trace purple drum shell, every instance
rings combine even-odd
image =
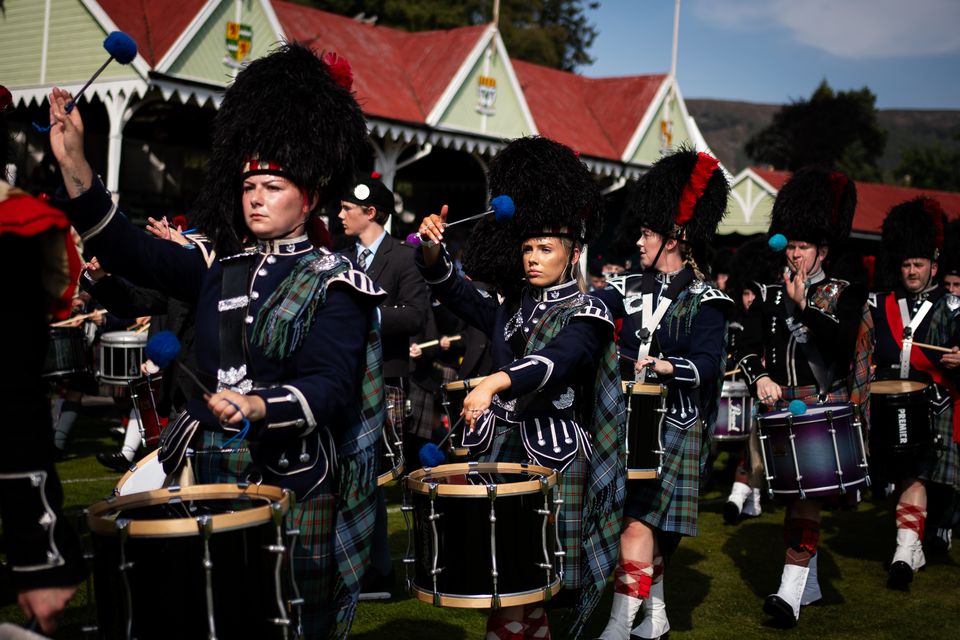
[[[724,381],[722,390],[717,418],[711,436],[711,440],[736,442],[747,440],[751,434],[752,422],[753,400],[745,383],[737,381]]]
[[[849,403],[825,403],[811,406],[804,415],[795,416],[788,410],[780,410],[760,416],[758,422],[765,463],[771,491],[779,495],[800,495],[802,490],[807,497],[825,497],[839,494],[868,482],[864,453],[852,407]],[[796,451],[796,465],[791,451],[791,434]],[[835,431],[836,447],[830,429],[831,421]],[[801,478],[797,478],[797,467]]]

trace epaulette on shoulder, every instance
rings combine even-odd
[[[701,303],[729,304],[733,305],[734,301],[724,292],[714,287],[708,287],[700,296]]]
[[[334,285],[345,285],[365,295],[376,297],[385,297],[387,293],[377,286],[367,274],[362,271],[351,267],[342,271],[330,279],[327,284],[328,287]],[[347,260],[341,256],[337,256],[341,260]]]
[[[600,320],[608,323],[613,327],[613,320],[612,315],[606,305],[600,298],[585,293],[583,296],[584,305],[574,314],[574,317],[585,317]]]
[[[619,292],[622,295],[626,295],[628,283],[631,279],[638,278],[642,279],[642,274],[625,274],[621,275],[618,275],[606,278],[606,282],[607,286],[612,288]]]

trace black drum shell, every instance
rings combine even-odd
[[[932,418],[928,396],[929,387],[913,381],[902,381],[912,389],[893,393],[876,392],[877,382],[871,390],[870,411],[870,450],[873,463],[886,475],[901,473],[909,473],[933,442]]]
[[[665,398],[661,389],[654,393],[639,393],[637,387],[633,387],[632,393],[626,393],[626,384],[624,400],[628,405],[627,442],[627,468],[630,479],[650,479],[658,477],[661,460],[660,453],[662,446],[660,441],[662,424],[664,418]],[[653,385],[642,385],[647,388]]]
[[[203,539],[199,534],[191,536],[129,536],[123,546],[125,561],[133,565],[126,571],[132,605],[132,636],[139,639],[208,638],[206,582]],[[277,589],[279,583],[285,602],[289,599],[289,560],[284,556],[277,576],[277,554],[266,551],[266,547],[276,544],[277,530],[271,521],[264,521],[255,526],[213,533],[209,542],[216,630],[219,638],[283,638],[282,628],[269,621],[277,616]],[[94,557],[94,587],[100,638],[127,638],[127,594],[121,572],[121,539],[119,535],[94,534],[92,538]],[[161,520],[183,517],[183,505],[165,504],[124,510],[120,515],[131,520]]]

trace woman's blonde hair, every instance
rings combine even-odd
[[[685,230],[680,227],[674,227],[674,232],[672,237],[676,239],[678,243],[679,253],[684,265],[690,267],[696,278],[702,281],[706,281],[707,279],[700,269],[695,259],[691,245],[685,240]]]
[[[576,281],[579,289],[583,293],[588,291],[587,283],[580,267],[580,261],[572,262],[570,275],[572,279]],[[574,248],[578,248],[582,250],[580,243],[568,237],[560,237],[560,241],[566,252],[568,264],[572,256]]]

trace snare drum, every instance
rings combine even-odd
[[[50,327],[46,357],[42,377],[47,378],[57,378],[75,374],[85,373],[91,370],[89,354],[86,345],[83,329],[79,327]]]
[[[164,489],[111,498],[91,506],[86,513],[94,548],[94,585],[100,637],[117,638],[290,638],[299,621],[299,606],[295,604],[285,542],[284,517],[290,507],[290,494],[280,488],[263,485],[244,486],[221,484],[186,487],[173,491]]]
[[[750,394],[747,384],[741,381],[728,380],[723,382],[717,419],[711,439],[719,441],[744,441],[749,438],[752,425],[753,400]]]
[[[131,401],[141,427],[141,435],[144,446],[153,447],[157,446],[162,428],[160,417],[157,411],[157,404],[156,399],[160,393],[162,385],[162,374],[157,374],[150,376],[143,376],[128,383]]]
[[[102,384],[123,385],[142,376],[141,365],[144,361],[144,349],[147,343],[148,337],[145,332],[137,333],[129,331],[118,331],[104,334],[101,338],[99,353],[100,354],[98,375]]]
[[[640,383],[624,381],[622,385],[627,413],[627,430],[626,455],[628,480],[658,478],[663,464],[662,425],[666,412],[667,387],[658,384]]]
[[[911,457],[925,450],[932,442],[932,419],[928,397],[929,385],[917,380],[898,380],[875,380],[870,386],[870,449],[872,454],[893,460],[903,457]]]
[[[447,417],[451,433],[460,428],[463,424],[462,410],[464,401],[469,392],[484,380],[485,376],[466,379],[454,380],[441,386],[442,406]],[[454,447],[452,449],[453,454],[458,457],[466,457],[470,453],[466,447]],[[447,440],[452,443],[454,439],[452,437]]]
[[[413,568],[412,595],[422,601],[442,607],[471,608],[497,608],[546,601],[561,589],[563,555],[559,527],[559,511],[563,503],[558,494],[556,471],[534,465],[472,462],[445,465],[414,471],[405,479],[404,512],[413,514],[413,550],[409,545],[404,562]]]
[[[845,494],[848,490],[870,485],[864,443],[859,422],[850,403],[825,403],[809,406],[805,414],[795,416],[787,408],[758,416],[759,438],[771,495],[796,495],[802,499]]]

